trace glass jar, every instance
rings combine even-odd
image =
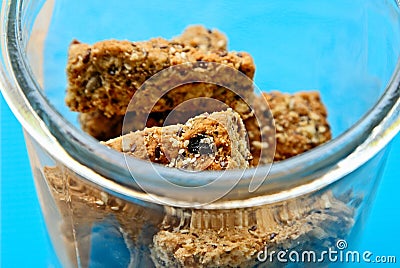
[[[333,1],[269,1],[258,3],[200,1],[188,4],[153,1],[145,3],[118,2],[100,4],[96,1],[41,1],[9,0],[2,3],[1,47],[2,51],[1,90],[7,102],[23,126],[37,191],[48,231],[61,263],[66,267],[109,266],[121,267],[166,266],[263,266],[273,262],[275,267],[306,263],[327,264],[332,261],[322,253],[331,250],[344,253],[348,244],[355,244],[374,197],[388,151],[387,145],[400,129],[400,23],[400,7],[396,1],[383,0]],[[189,173],[125,157],[120,153],[111,151],[78,129],[74,113],[68,111],[63,102],[66,55],[69,42],[75,37],[90,42],[109,38],[141,40],[161,35],[172,36],[189,24],[201,24],[222,29],[228,34],[233,49],[245,49],[254,56],[257,66],[256,84],[264,90],[277,89],[290,92],[307,89],[318,89],[328,108],[334,139],[301,155],[268,166],[238,171]],[[203,202],[207,197],[220,192],[233,179],[241,178],[228,193],[213,202]],[[248,191],[253,178],[263,182],[255,191]],[[195,188],[210,181],[216,182],[206,192]]]

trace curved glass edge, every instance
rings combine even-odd
[[[47,151],[76,172],[110,192],[117,194],[126,199],[137,198],[147,201],[154,202],[146,194],[131,188],[132,180],[124,185],[119,167],[122,162],[117,159],[122,155],[97,144],[97,141],[80,132],[67,122],[48,104],[28,70],[28,65],[19,45],[20,37],[17,26],[21,21],[17,11],[20,1],[10,1],[11,3],[3,2],[2,17],[4,24],[2,28],[8,32],[7,36],[1,35],[1,44],[3,52],[1,76],[2,92],[14,113],[23,126]],[[316,169],[330,168],[325,159],[321,160],[317,155],[335,149],[330,156],[333,164],[342,158],[341,165],[337,165],[338,172],[330,172],[316,180],[291,189],[266,196],[254,197],[240,193],[241,198],[246,199],[246,204],[251,206],[255,203],[270,203],[292,197],[294,193],[302,194],[317,189],[316,181],[321,185],[326,185],[338,179],[344,175],[343,165],[353,170],[362,163],[360,161],[354,166],[355,155],[361,152],[370,157],[385,146],[395,135],[399,130],[399,99],[400,63],[396,66],[396,72],[383,97],[368,114],[361,119],[357,125],[333,141],[303,155],[274,165],[273,169],[269,175],[273,177],[264,185],[263,190],[274,182],[286,183],[285,178],[295,180],[302,184],[304,175],[311,172],[317,174]],[[118,156],[113,164],[106,162],[107,172],[119,174],[114,182],[99,175],[90,168],[83,165],[88,160],[98,160],[91,163],[98,163],[105,160],[105,155],[97,155],[97,152],[112,156]],[[353,148],[345,147],[349,144],[344,138],[359,137],[361,133],[367,133],[363,136],[369,136],[363,144],[354,153],[346,158],[363,140]],[[177,178],[179,174],[163,167],[158,167],[162,173]],[[228,200],[229,207],[243,206],[243,200]],[[210,205],[210,207],[221,206],[227,207],[224,200]],[[374,137],[364,130],[368,126],[376,132]],[[256,170],[247,170],[245,176],[254,175]],[[226,179],[238,172],[233,171],[226,174]],[[137,165],[147,165],[141,161],[134,160]],[[375,119],[376,124],[372,126],[368,119]],[[84,159],[93,155],[104,157]],[[115,165],[114,169],[108,170],[108,166]],[[218,172],[207,172],[211,176]],[[170,193],[171,197],[176,197],[176,193]],[[177,204],[188,204],[183,200]],[[300,163],[308,164],[299,168]],[[153,178],[149,178],[149,182],[155,182]],[[384,114],[388,115],[380,122]],[[82,147],[86,152],[82,156]],[[193,206],[193,201],[188,203]],[[30,96],[29,100],[24,96]],[[263,191],[257,193],[263,195]],[[155,190],[160,189],[157,185]],[[337,146],[342,146],[339,150]],[[317,161],[320,166],[316,166]],[[250,202],[250,198],[255,202]]]

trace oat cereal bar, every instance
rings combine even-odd
[[[268,93],[264,93],[260,96],[254,99],[253,107],[257,116],[262,117],[267,117],[272,114],[275,124],[276,149],[274,161],[280,161],[297,155],[307,151],[330,140],[331,136],[330,126],[327,121],[327,112],[318,92],[314,91],[294,93],[295,94],[286,94],[275,91]],[[268,149],[268,144],[262,143],[260,139],[260,129],[253,117],[244,121],[249,134],[250,146],[255,163],[264,164],[269,162],[269,159],[256,159],[260,152],[264,148]],[[263,141],[268,143],[268,138],[271,130],[267,127],[261,126],[261,133],[263,136]],[[267,121],[269,118],[260,118]],[[267,103],[271,112],[269,114]]]
[[[118,151],[123,152],[138,158],[147,160],[172,167],[194,170],[202,170],[206,169],[217,170],[240,168],[247,168],[251,159],[246,136],[245,128],[239,115],[231,109],[225,111],[208,114],[203,114],[190,119],[183,125],[175,125],[160,127],[147,128],[143,130],[130,133],[120,137],[104,142],[104,144]]]
[[[198,80],[198,76],[203,77],[205,74],[208,81],[225,81],[228,87],[243,83],[240,94],[246,96],[251,94],[253,89],[251,83],[240,77],[243,81],[232,81],[232,72],[222,72],[212,66],[210,62],[223,64],[243,73],[252,80],[255,69],[253,60],[249,54],[244,52],[209,51],[205,52],[183,43],[171,42],[161,38],[156,38],[143,42],[135,42],[111,40],[99,42],[92,45],[84,44],[77,41],[72,42],[70,46],[67,67],[67,77],[68,83],[66,101],[71,110],[85,113],[99,110],[107,116],[124,114],[132,97],[145,81],[158,72],[169,67],[185,63],[192,63],[201,65],[192,71],[180,70],[173,70],[158,82],[165,86],[176,86],[175,80],[190,79],[192,74],[194,80]],[[237,101],[234,95],[230,98],[225,87],[208,83],[193,83],[181,86],[167,93],[153,108],[153,112],[161,112],[171,110],[179,104],[188,99],[200,97],[208,97],[222,100],[232,108]],[[158,90],[160,85],[154,85],[153,90],[144,92],[142,102],[146,103],[150,99],[159,99],[161,94]],[[171,75],[175,75],[177,77],[171,80]]]

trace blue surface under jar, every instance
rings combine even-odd
[[[3,1],[2,3],[1,45],[2,53],[1,90],[7,102],[23,126],[36,187],[49,234],[60,261],[65,267],[222,266],[264,266],[274,262],[275,267],[303,264],[313,260],[281,262],[276,256],[265,258],[265,252],[315,252],[317,266],[331,262],[320,254],[330,249],[345,253],[347,243],[354,246],[373,201],[388,151],[386,145],[400,130],[400,9],[398,2],[386,0],[328,1],[266,1],[259,3],[201,1],[195,2],[142,2],[122,1],[100,4],[96,1]],[[111,151],[77,128],[76,115],[68,110],[64,103],[65,85],[65,68],[69,43],[75,38],[90,43],[105,39],[145,40],[155,36],[172,37],[190,24],[201,24],[227,33],[231,50],[246,50],[254,57],[257,68],[256,84],[260,89],[292,92],[311,89],[319,90],[328,110],[334,137],[332,141],[303,154],[267,167],[243,171],[187,173],[133,159],[127,160],[133,169],[131,175],[122,154]],[[215,202],[203,204],[203,197],[219,191],[230,179],[241,177],[239,181],[230,192]],[[189,189],[212,180],[217,180],[212,191],[195,193]],[[267,173],[267,178],[256,191],[248,191],[251,178],[263,178]],[[186,189],[180,190],[161,182],[160,176]],[[147,193],[139,187],[132,176],[146,182]]]

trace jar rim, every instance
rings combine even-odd
[[[381,143],[381,150],[400,129],[398,116],[400,103],[400,56],[393,74],[383,94],[370,110],[349,129],[334,139],[312,150],[286,160],[275,163],[270,167],[258,167],[245,170],[219,171],[205,171],[193,174],[173,169],[141,160],[132,158],[125,159],[122,153],[111,150],[77,128],[69,122],[49,103],[31,71],[23,50],[24,44],[21,21],[21,9],[23,0],[10,1],[7,14],[1,14],[8,19],[4,22],[6,37],[2,36],[2,46],[3,62],[3,68],[7,64],[12,73],[12,79],[22,95],[12,96],[16,98],[23,98],[25,103],[35,114],[35,119],[43,125],[51,136],[71,158],[76,163],[65,163],[76,172],[83,168],[89,168],[102,176],[89,176],[84,178],[109,191],[116,192],[124,196],[128,193],[142,193],[141,187],[131,177],[142,177],[148,184],[146,189],[152,189],[152,194],[160,197],[164,200],[175,200],[174,204],[182,206],[186,204],[192,205],[199,201],[194,201],[190,193],[177,193],[167,184],[161,184],[158,175],[168,179],[173,183],[192,188],[202,181],[218,180],[216,187],[223,186],[225,182],[231,178],[240,176],[240,180],[229,193],[213,205],[207,204],[211,207],[228,202],[235,207],[233,200],[237,200],[242,206],[241,201],[252,199],[256,200],[260,197],[279,195],[269,201],[264,198],[263,202],[280,200],[309,191],[317,190],[316,181],[320,188],[338,180],[344,174],[336,174],[335,178],[323,175],[327,170],[334,169],[340,161],[348,160],[350,155],[355,152],[361,154],[356,149],[364,144],[366,149],[362,153],[373,153],[367,145],[371,143],[371,132]],[[247,191],[252,178],[268,175],[268,179],[254,192]],[[386,130],[381,128],[379,133],[373,133],[373,129],[378,129],[383,123],[393,125],[386,139],[378,138]],[[30,124],[22,114],[19,118],[24,127]],[[128,171],[127,164],[137,167],[132,172]],[[6,92],[12,89],[3,85],[1,91]],[[358,166],[350,164],[349,168],[354,170]],[[6,9],[3,2],[2,13]],[[6,79],[2,70],[2,80]],[[47,148],[50,144],[40,144]],[[108,189],[112,184],[116,189]],[[145,199],[145,195],[141,195],[140,199]],[[301,192],[297,187],[303,187]],[[18,113],[17,107],[13,112]],[[154,169],[154,173],[148,170]]]

